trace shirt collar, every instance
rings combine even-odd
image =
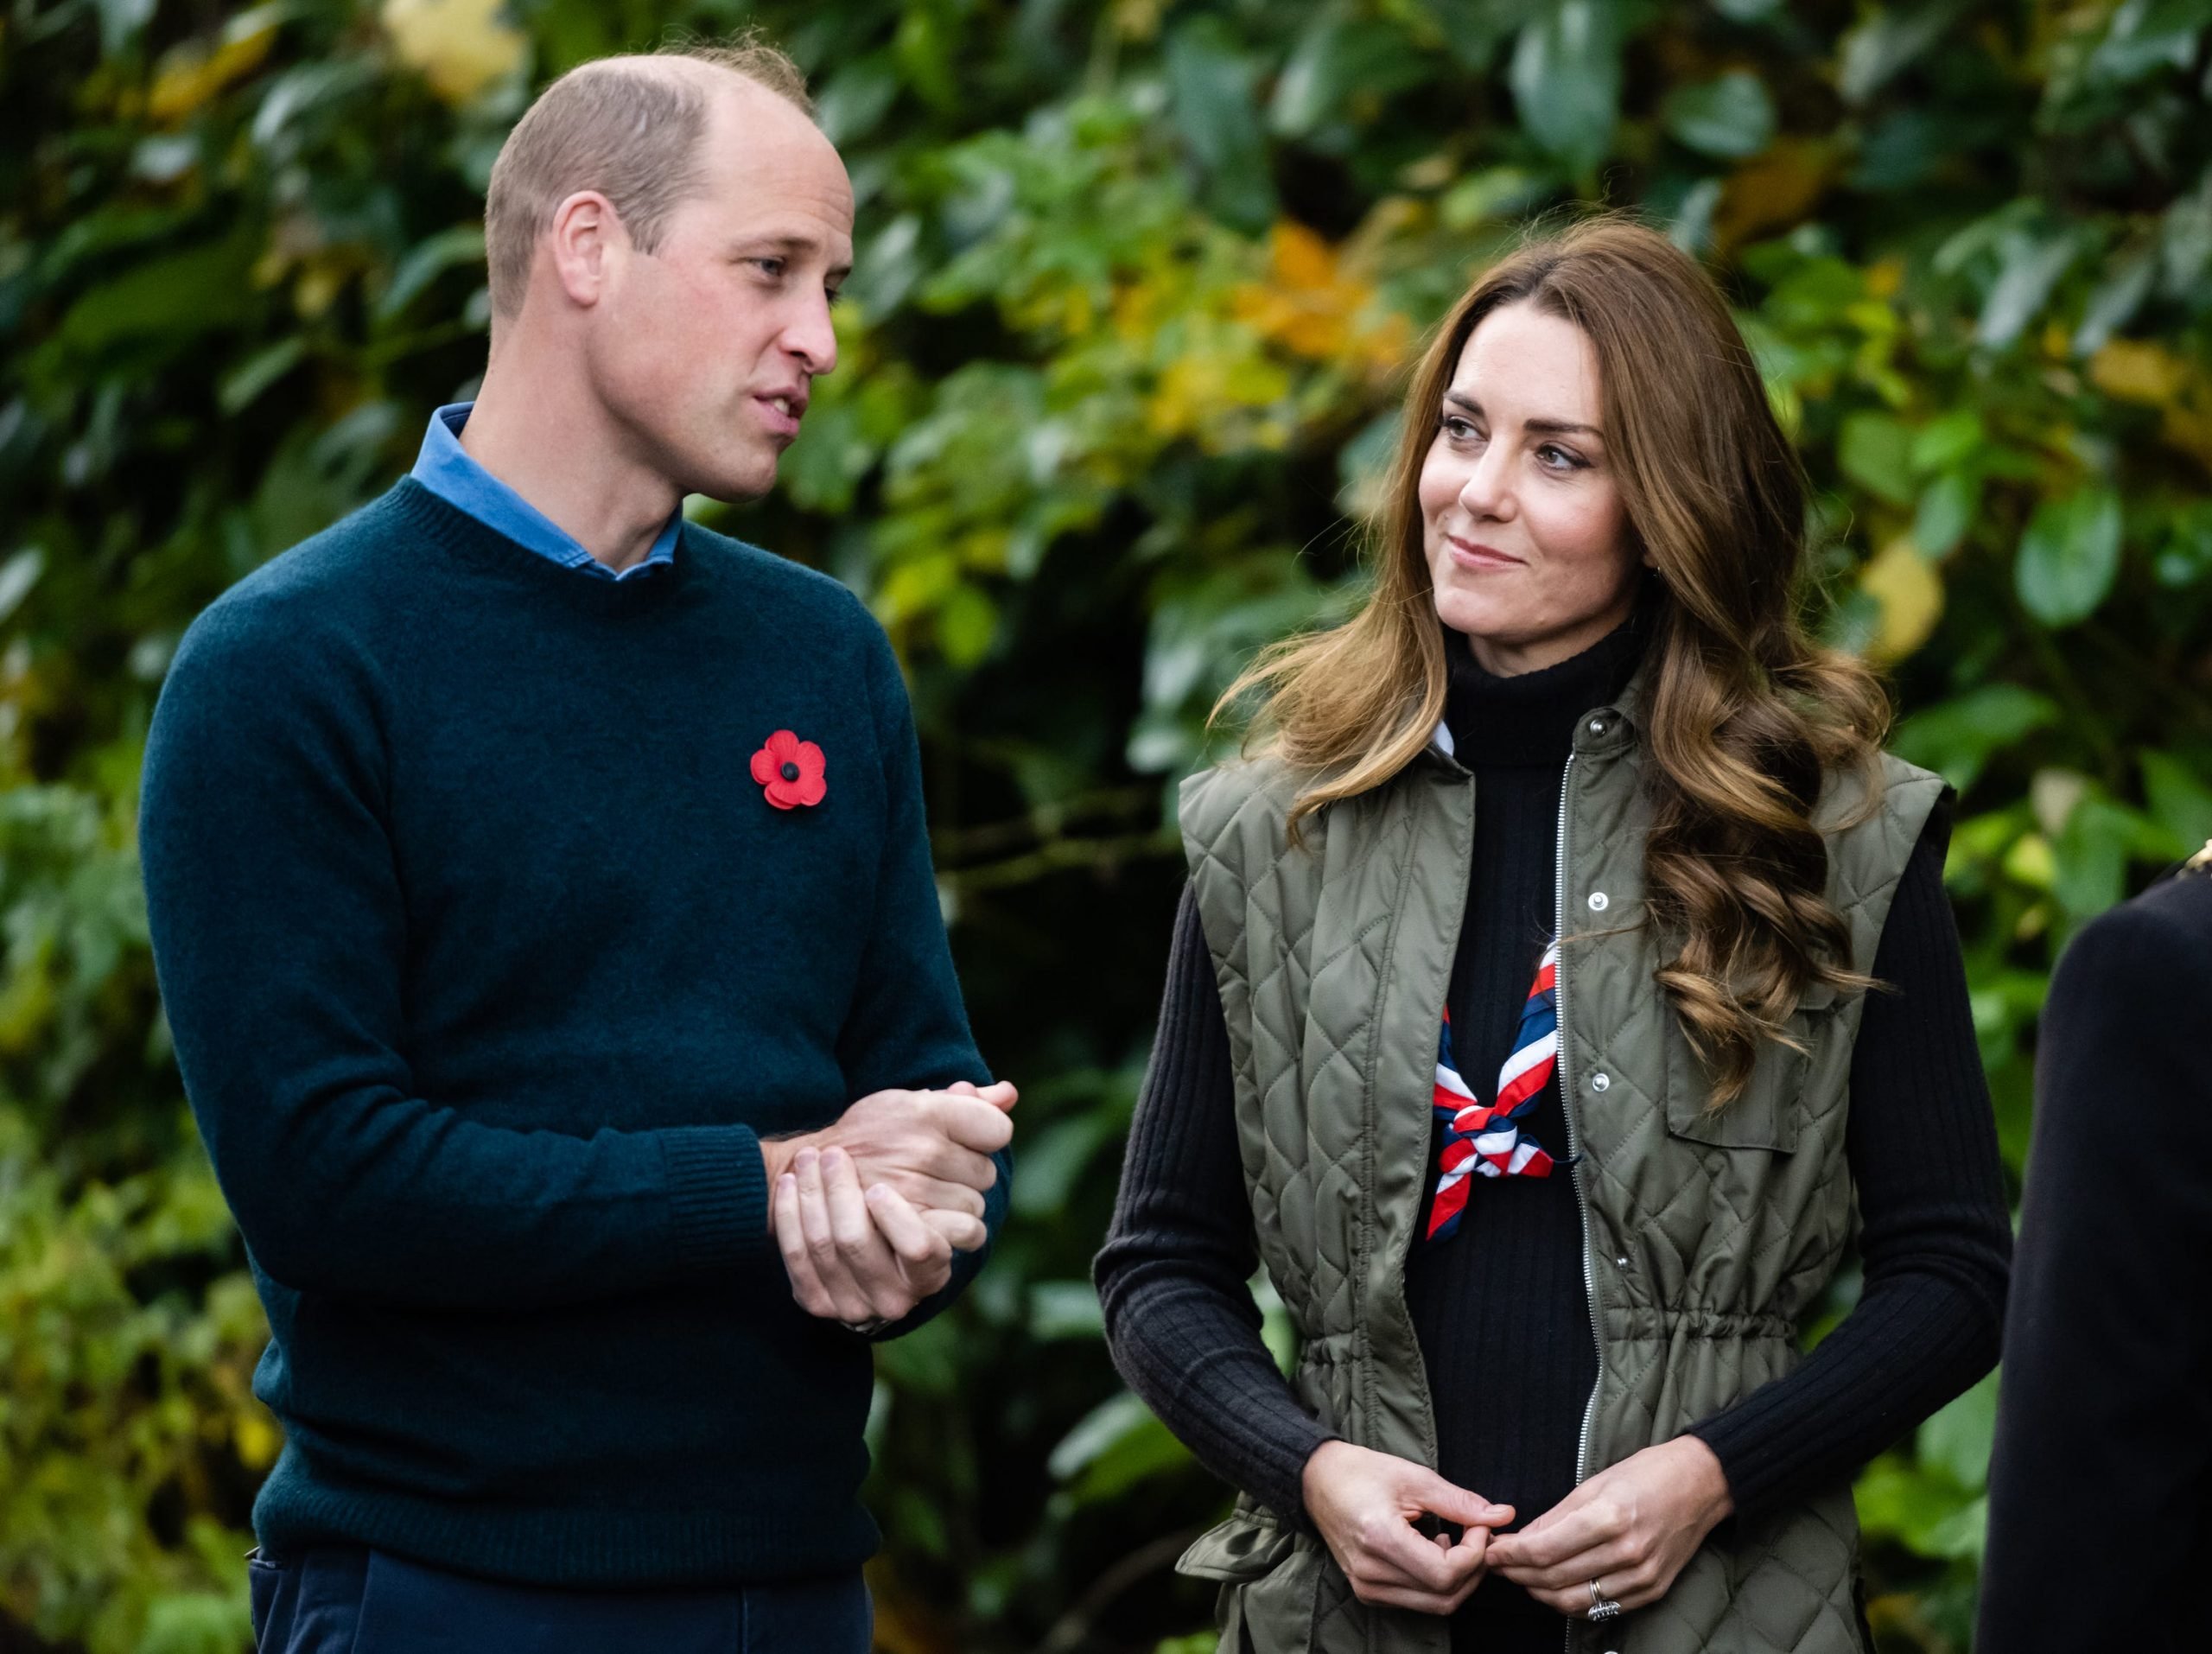
[[[681,510],[672,514],[643,560],[618,573],[598,561],[586,548],[471,456],[458,438],[474,405],[471,401],[440,407],[430,418],[411,475],[424,487],[496,531],[551,561],[596,577],[616,580],[640,577],[672,564],[682,522]]]

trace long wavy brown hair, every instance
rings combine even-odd
[[[1250,739],[1305,777],[1292,813],[1292,834],[1316,811],[1383,784],[1422,751],[1445,710],[1447,667],[1426,552],[1417,487],[1463,347],[1484,316],[1519,302],[1573,322],[1591,341],[1599,369],[1605,446],[1634,545],[1656,565],[1642,601],[1648,639],[1643,712],[1652,823],[1645,855],[1648,918],[1675,952],[1656,976],[1711,1077],[1713,1107],[1743,1093],[1764,1038],[1793,1044],[1784,1022],[1814,983],[1853,992],[1872,983],[1854,968],[1847,926],[1826,896],[1827,849],[1811,818],[1826,777],[1853,770],[1864,779],[1864,810],[1877,807],[1888,701],[1876,677],[1855,658],[1816,646],[1802,626],[1806,483],[1794,449],[1775,419],[1753,359],[1714,281],[1661,233],[1615,214],[1535,236],[1482,275],[1442,323],[1413,378],[1386,498],[1370,531],[1373,588],[1360,613],[1339,627],[1290,639],[1262,653],[1224,696],[1216,716],[1260,692]]]

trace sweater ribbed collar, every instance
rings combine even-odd
[[[1576,723],[1584,714],[1618,698],[1643,660],[1648,632],[1639,612],[1589,648],[1551,667],[1514,676],[1496,676],[1477,664],[1465,635],[1448,627],[1443,629],[1449,673],[1446,716],[1456,759],[1467,768],[1562,767],[1573,746]]]

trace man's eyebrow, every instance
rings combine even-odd
[[[1570,421],[1539,418],[1525,422],[1523,429],[1530,432],[1545,435],[1580,435],[1602,438],[1603,433],[1598,427]],[[1446,392],[1443,398],[1445,403],[1478,417],[1485,417],[1478,401],[1463,392],[1452,389]]]

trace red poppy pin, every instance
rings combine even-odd
[[[826,796],[825,759],[822,748],[811,741],[803,741],[790,729],[779,729],[772,734],[751,759],[752,777],[763,786],[767,801],[779,811],[816,805]]]

